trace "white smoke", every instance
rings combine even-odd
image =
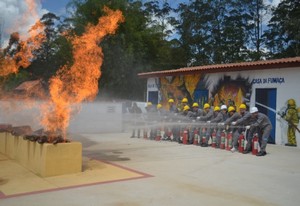
[[[1,39],[0,46],[3,48],[7,46],[10,35],[13,32],[19,32],[23,38],[27,38],[28,31],[31,27],[31,26],[35,24],[37,20],[39,20],[43,14],[47,13],[47,10],[43,9],[40,0],[0,0],[0,41]],[[26,2],[33,2],[36,6],[34,10],[29,8]]]

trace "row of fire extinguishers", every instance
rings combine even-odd
[[[233,145],[233,139],[232,132],[226,132],[224,129],[221,133],[220,144],[218,148],[217,145],[216,131],[215,129],[212,133],[211,138],[211,146],[212,148],[216,148],[225,149],[229,151],[232,149]],[[143,138],[145,139],[149,139],[158,141],[165,140],[173,140],[174,138],[171,129],[169,129],[165,131],[159,128],[155,130],[150,130],[144,129],[143,134]],[[206,128],[202,128],[202,129],[201,133],[198,129],[194,129],[194,132],[193,145],[199,145],[206,144],[207,140],[206,139]],[[247,129],[245,131],[241,133],[238,139],[238,152],[243,153],[245,149],[247,144],[247,139],[246,141],[245,134],[247,133]],[[252,139],[252,154],[255,155],[258,153],[259,149],[259,142],[258,135],[259,134],[255,133]],[[179,142],[183,144],[189,144],[189,132],[188,128],[180,131],[180,140]]]

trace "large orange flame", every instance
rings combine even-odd
[[[74,63],[70,69],[66,65],[58,71],[55,77],[51,78],[50,83],[50,88],[51,102],[46,107],[47,110],[43,119],[42,122],[47,131],[55,133],[65,132],[68,126],[71,113],[71,107],[85,100],[93,100],[96,96],[98,92],[98,81],[101,75],[100,67],[102,66],[103,56],[102,50],[99,44],[104,37],[109,34],[114,34],[117,28],[119,23],[123,22],[124,18],[121,11],[114,11],[105,7],[106,16],[99,18],[98,24],[94,26],[88,25],[85,32],[82,36],[72,38]]]
[[[13,56],[6,56],[0,61],[1,67],[0,72],[0,76],[6,76],[12,73],[17,73],[20,68],[27,68],[31,63],[31,61],[34,56],[33,51],[39,48],[42,43],[45,39],[44,26],[40,21],[37,21],[31,28],[29,31],[29,37],[25,38],[26,37],[14,37],[17,39],[24,39],[26,40],[21,40],[19,45],[20,47],[17,53]],[[33,18],[38,19],[37,6],[35,0],[26,0],[25,2],[27,5],[28,9],[23,15],[20,21],[18,21],[15,25],[8,29],[12,33],[15,35],[19,35],[16,31],[23,24],[25,24],[28,19]]]

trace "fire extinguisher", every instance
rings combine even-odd
[[[258,139],[258,135],[259,134],[255,133],[252,140],[252,154],[255,155],[258,153],[258,148],[259,144]]]
[[[220,149],[225,149],[225,147],[226,135],[224,129],[221,133],[221,138]]]
[[[229,132],[227,135],[227,139],[226,150],[228,150],[228,151],[232,149],[232,132]]]
[[[171,128],[168,128],[167,131],[167,136],[169,140],[173,140],[172,133],[172,132]]]
[[[202,130],[202,134],[201,145],[206,145],[206,128],[203,128]]]
[[[155,139],[156,141],[160,141],[161,139],[161,130],[158,128],[156,131],[156,135]]]
[[[194,131],[194,138],[193,143],[194,145],[198,145],[198,140],[199,142],[198,138],[199,140],[199,132],[196,128]]]
[[[148,139],[148,137],[147,130],[145,129],[143,129],[143,137],[144,139]]]
[[[183,144],[187,144],[188,140],[188,130],[186,127],[183,132],[182,141]]]
[[[216,131],[214,130],[212,134],[212,145],[210,145],[214,148],[216,148]]]
[[[238,142],[239,145],[238,150],[240,153],[243,153],[244,150],[245,140],[244,132],[242,132],[239,137]]]

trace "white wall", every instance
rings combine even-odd
[[[300,79],[300,67],[296,67],[294,68],[271,69],[263,70],[253,70],[238,72],[231,72],[221,73],[207,74],[206,77],[207,82],[209,82],[208,88],[211,93],[215,85],[218,81],[226,75],[231,77],[231,79],[235,79],[239,76],[246,79],[249,78],[249,82],[253,82],[252,88],[252,92],[250,102],[250,106],[255,106],[255,90],[258,88],[277,88],[277,106],[276,111],[279,111],[281,108],[286,106],[287,100],[293,98],[296,102],[298,107],[300,107],[300,85],[299,87]],[[287,125],[285,121],[279,118],[276,121],[276,144],[283,144],[287,142]],[[297,137],[298,147],[300,147],[300,135],[297,131]],[[273,77],[274,78],[281,81],[273,81]]]

